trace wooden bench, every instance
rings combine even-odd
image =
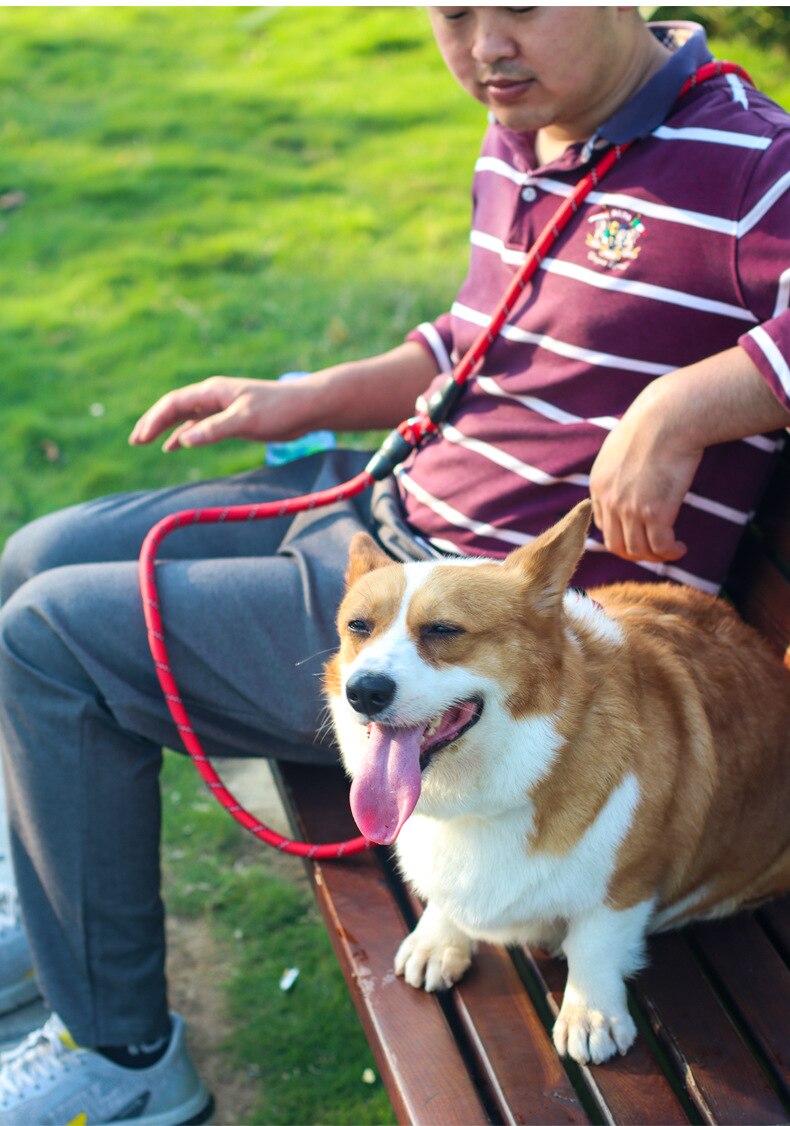
[[[378,849],[354,858],[309,866],[319,905],[398,1121],[418,1124],[537,1123],[781,1123],[790,1120],[790,895],[755,912],[650,939],[650,965],[630,984],[630,1002],[640,1035],[630,1054],[600,1067],[581,1067],[557,1057],[549,1034],[564,989],[565,963],[527,948],[502,951],[483,945],[468,975],[451,992],[430,995],[407,986],[392,970],[394,953],[421,909],[401,883],[385,849]],[[775,474],[758,517],[747,531],[726,589],[741,613],[783,652],[790,643],[790,458],[786,457]],[[346,783],[340,771],[283,765],[278,768],[281,793],[297,832],[312,840],[342,839],[359,834],[349,813]]]

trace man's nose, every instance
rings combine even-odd
[[[479,18],[472,47],[472,54],[476,62],[489,67],[502,59],[511,59],[517,56],[518,50],[517,44],[496,21],[489,18],[489,13],[484,9],[478,9]]]

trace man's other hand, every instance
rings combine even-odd
[[[620,557],[634,561],[667,562],[678,561],[686,552],[686,546],[675,538],[674,527],[681,504],[692,483],[704,450],[683,444],[682,435],[669,433],[649,408],[649,400],[637,399],[605,440],[591,471],[590,487],[595,523],[603,535],[606,548]]]

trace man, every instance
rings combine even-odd
[[[333,616],[342,588],[347,543],[358,527],[370,527],[398,558],[454,551],[502,554],[533,536],[590,490],[600,531],[579,570],[579,582],[662,576],[716,589],[770,468],[777,430],[790,422],[787,244],[790,216],[790,120],[740,79],[714,78],[674,107],[681,85],[709,56],[701,31],[647,28],[632,8],[526,8],[441,8],[430,11],[438,46],[460,85],[490,109],[491,120],[476,171],[470,272],[451,311],[381,357],[347,363],[290,383],[217,378],[169,393],[141,417],[130,439],[140,445],[168,432],[166,451],[226,439],[281,440],[321,427],[346,430],[394,426],[477,334],[527,247],[561,199],[609,145],[637,139],[554,247],[441,432],[402,466],[395,486],[291,520],[185,531],[170,539],[159,579],[174,667],[208,753],[266,754],[331,762],[332,750],[317,743],[316,665],[298,663],[334,645]],[[180,1019],[167,1013],[158,868],[160,746],[177,742],[150,665],[136,582],[136,559],[144,532],[166,512],[197,505],[236,504],[323,489],[360,471],[367,457],[337,450],[280,469],[153,494],[108,498],[41,520],[9,541],[3,563],[0,733],[10,782],[13,846],[22,905],[43,993],[57,1015],[0,1072],[0,1122],[59,1120],[197,1121],[209,1112],[208,1096],[188,1063]],[[27,1082],[34,1067],[47,1078],[43,1095]]]

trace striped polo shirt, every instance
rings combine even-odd
[[[470,269],[450,312],[409,334],[431,352],[441,373],[449,372],[485,325],[526,252],[556,208],[609,144],[640,138],[591,194],[548,254],[442,430],[399,468],[398,487],[408,523],[440,551],[500,556],[532,539],[588,494],[590,470],[605,437],[645,386],[664,374],[741,343],[783,405],[790,404],[790,116],[737,77],[721,76],[701,84],[675,104],[684,80],[711,57],[701,27],[675,24],[651,26],[674,50],[664,67],[585,144],[574,145],[545,167],[536,162],[533,134],[516,133],[491,120],[474,173]],[[688,554],[675,564],[629,563],[606,552],[594,528],[576,580],[582,584],[662,577],[718,592],[743,529],[762,492],[782,436],[773,433],[708,448],[676,522],[676,536],[688,545]],[[447,376],[439,375],[429,390],[440,386]]]

